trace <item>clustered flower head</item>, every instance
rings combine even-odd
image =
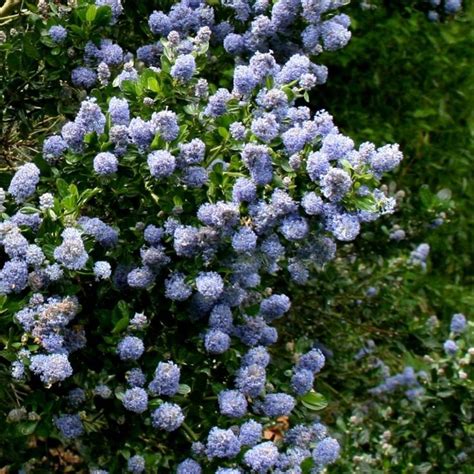
[[[394,210],[394,200],[377,188],[382,174],[395,168],[403,158],[397,146],[359,145],[340,133],[329,113],[298,105],[310,89],[326,82],[327,68],[312,62],[309,56],[343,47],[350,38],[348,17],[342,14],[326,17],[342,2],[299,2],[288,0],[273,2],[227,2],[222,8],[233,21],[217,22],[214,8],[199,0],[175,3],[168,12],[152,12],[147,24],[161,42],[138,49],[137,61],[112,40],[90,41],[85,47],[84,64],[72,72],[72,84],[89,89],[98,83],[108,84],[104,97],[84,99],[76,116],[43,143],[43,157],[59,180],[41,179],[37,165],[25,164],[17,170],[8,190],[15,203],[7,203],[8,213],[17,205],[39,206],[37,214],[15,214],[0,225],[0,243],[8,258],[0,272],[0,293],[10,295],[32,289],[33,295],[14,315],[25,336],[38,346],[34,353],[19,355],[12,372],[23,380],[36,375],[48,388],[67,388],[70,395],[57,403],[66,412],[55,417],[55,425],[64,438],[88,437],[82,422],[100,406],[120,406],[120,416],[105,420],[104,434],[129,420],[173,453],[178,473],[203,473],[212,462],[235,463],[235,468],[218,467],[216,472],[298,472],[302,463],[310,458],[319,469],[335,461],[339,452],[338,443],[313,425],[299,428],[305,435],[289,436],[281,443],[263,440],[263,428],[283,416],[299,417],[299,398],[312,391],[315,380],[325,363],[324,354],[316,347],[297,357],[296,364],[283,375],[289,394],[273,378],[282,369],[270,347],[278,341],[278,321],[291,313],[291,298],[273,289],[275,278],[305,284],[310,275],[335,257],[337,242],[354,241],[366,223]],[[229,54],[240,57],[227,88],[207,83],[213,65],[208,63],[207,48],[220,43]],[[127,468],[130,472],[144,472],[147,455],[128,455]],[[92,393],[82,377],[81,350],[88,351]],[[97,0],[97,6],[110,6],[114,24],[123,10],[119,0]],[[77,293],[78,297],[60,296],[62,291]],[[68,413],[81,405],[80,415]],[[91,346],[86,348],[86,334],[90,334]],[[143,442],[137,438],[133,450]]]

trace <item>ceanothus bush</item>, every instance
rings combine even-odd
[[[327,111],[312,112],[300,103],[311,88],[325,81],[326,70],[310,61],[307,53],[338,49],[349,40],[348,19],[343,14],[324,19],[328,9],[315,3],[281,0],[275,3],[225,2],[239,27],[215,20],[212,8],[199,1],[176,3],[168,13],[154,12],[148,21],[151,31],[162,38],[155,51],[137,53],[139,61],[108,40],[86,45],[83,68],[72,73],[79,85],[92,87],[92,66],[109,72],[106,88],[94,91],[81,104],[77,116],[44,142],[43,157],[18,169],[11,181],[0,228],[0,242],[7,256],[0,272],[0,293],[8,298],[19,341],[9,346],[13,378],[33,386],[49,405],[40,422],[55,429],[65,444],[81,438],[76,448],[92,473],[104,467],[114,472],[166,469],[181,472],[297,471],[303,462],[317,472],[337,459],[340,445],[314,422],[309,406],[316,395],[312,386],[326,359],[318,348],[298,356],[293,367],[270,348],[278,341],[278,321],[292,311],[290,296],[274,291],[276,282],[288,279],[302,285],[310,274],[335,257],[337,243],[355,240],[364,224],[394,211],[394,201],[378,188],[382,174],[396,167],[403,158],[397,146],[359,145],[340,133]],[[215,66],[208,51],[223,39],[225,50],[241,55],[230,89],[206,81]],[[262,431],[283,416],[309,434],[305,437],[287,436],[281,441],[266,441]],[[301,41],[289,42],[294,22],[306,24]],[[99,2],[112,7],[114,22],[120,13],[120,2]],[[18,212],[29,218],[18,221]]]

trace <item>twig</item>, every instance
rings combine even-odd
[[[0,18],[6,17],[12,11],[21,3],[21,0],[6,0],[2,7],[0,7]]]

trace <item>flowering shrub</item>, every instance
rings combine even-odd
[[[306,54],[317,52],[316,42],[333,51],[349,40],[347,17],[339,15],[323,21],[321,11],[311,4],[302,7],[277,1],[266,20],[243,15],[244,5],[230,5],[236,20],[244,22],[237,33],[211,19],[211,9],[203,5],[178,3],[167,13],[153,12],[149,21],[152,32],[163,37],[150,59],[137,52],[139,63],[112,42],[86,43],[84,64],[71,73],[76,86],[90,88],[96,81],[103,86],[82,102],[76,116],[44,141],[42,157],[17,169],[2,200],[4,219],[0,226],[4,262],[0,277],[3,308],[10,316],[9,335],[2,354],[11,361],[11,376],[24,391],[22,408],[11,413],[8,437],[35,435],[36,451],[28,455],[21,447],[13,452],[11,466],[38,469],[50,434],[80,457],[76,462],[98,473],[104,468],[112,472],[166,469],[184,473],[207,471],[236,472],[240,468],[257,472],[319,471],[337,459],[340,447],[311,413],[325,406],[324,398],[313,389],[314,379],[326,362],[322,352],[314,347],[284,355],[270,347],[278,341],[277,322],[291,310],[290,296],[276,290],[277,283],[288,280],[304,285],[312,271],[335,257],[336,243],[354,241],[364,224],[394,211],[395,201],[378,188],[381,177],[400,163],[402,156],[396,144],[377,147],[367,142],[357,147],[350,138],[340,133],[327,111],[313,112],[296,102],[308,97],[308,91],[326,80],[326,68],[313,63]],[[231,90],[213,83],[213,38],[232,54],[243,55],[233,71]],[[261,53],[285,40],[301,14],[307,26],[293,49]],[[57,26],[49,30],[50,40],[59,45],[70,35]],[[103,16],[109,23],[117,20],[120,2],[107,2],[113,12]],[[109,7],[84,9],[89,22]],[[242,50],[231,52],[229,34],[233,43],[243,42]],[[277,437],[279,423],[290,424]]]

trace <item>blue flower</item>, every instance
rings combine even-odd
[[[117,172],[118,168],[118,161],[115,155],[109,152],[102,152],[95,156],[93,163],[94,171],[101,176],[105,176],[113,174]]]
[[[178,392],[180,379],[180,368],[174,362],[170,361],[168,362],[160,362],[155,371],[153,380],[149,385],[149,389],[151,393],[159,395],[172,396]]]
[[[240,452],[241,444],[239,439],[231,429],[221,429],[217,427],[213,427],[210,431],[208,436],[206,448],[206,453],[208,458],[211,459],[215,457],[220,458],[233,458]]]
[[[175,63],[172,67],[170,73],[172,77],[179,80],[183,82],[189,82],[191,79],[196,69],[196,63],[193,55],[189,54],[185,54],[177,57]]]
[[[129,473],[130,472],[134,474],[139,474],[145,471],[145,460],[142,456],[138,455],[134,455],[128,459],[127,465],[127,469]]]
[[[147,162],[150,172],[153,177],[158,179],[170,176],[174,172],[176,165],[176,161],[175,157],[165,150],[157,150],[159,151],[154,151],[148,155]]]
[[[294,408],[296,403],[294,398],[287,394],[283,393],[267,394],[263,401],[259,406],[265,415],[271,417],[287,416],[291,413]]]
[[[138,387],[134,387],[130,389],[127,389],[123,397],[123,404],[126,409],[135,413],[142,413],[147,410],[148,404],[148,396],[146,392],[143,388]]]
[[[218,329],[210,329],[206,334],[204,340],[204,344],[205,348],[209,353],[214,354],[221,354],[225,352],[229,349],[231,341],[229,335],[222,331]]]
[[[338,459],[340,451],[340,446],[338,442],[333,438],[328,437],[319,442],[316,446],[312,453],[313,459],[316,465],[322,467],[334,463]]]
[[[84,428],[81,420],[79,415],[75,414],[76,415],[62,415],[54,418],[54,423],[61,433],[62,436],[68,439],[72,439],[81,436],[84,432]]]
[[[22,203],[35,192],[37,184],[39,183],[40,171],[36,165],[32,163],[27,163],[18,168],[9,185],[8,191],[15,199],[16,203]]]
[[[63,42],[66,38],[68,33],[66,29],[63,26],[59,25],[55,25],[50,27],[48,31],[48,33],[53,42],[58,44]]]
[[[235,418],[239,418],[244,416],[247,412],[247,401],[244,395],[240,392],[236,390],[224,390],[219,393],[218,397],[219,409],[221,414],[231,417]]]
[[[184,421],[185,418],[180,407],[176,404],[167,402],[165,402],[158,408],[152,413],[152,426],[166,431],[170,432],[174,431],[179,428]]]
[[[261,439],[263,435],[263,429],[262,425],[254,420],[249,420],[240,426],[239,439],[242,445],[251,447],[257,444]]]
[[[278,459],[279,455],[278,449],[273,442],[268,441],[257,445],[253,447],[244,454],[244,463],[257,473],[266,473],[275,465]]]
[[[117,347],[117,351],[119,356],[121,360],[136,360],[140,358],[144,351],[144,346],[143,342],[140,338],[133,336],[125,336],[119,343]]]

